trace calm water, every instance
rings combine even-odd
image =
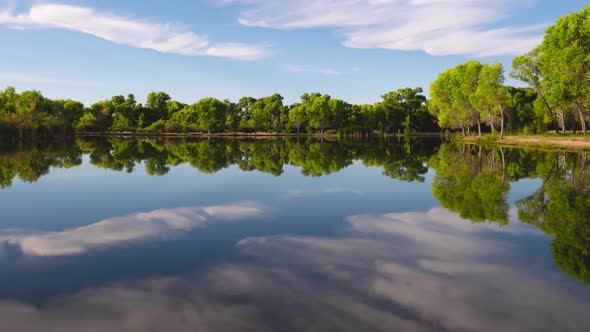
[[[585,154],[457,146],[436,139],[341,142],[309,140],[122,140],[86,139],[62,145],[0,146],[0,320],[3,331],[584,331],[590,330],[590,161]]]

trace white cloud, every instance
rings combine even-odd
[[[465,54],[479,56],[487,56],[503,54],[518,54],[532,49],[541,41],[545,25],[535,25],[515,27],[510,26],[496,27],[508,18],[511,13],[522,8],[524,2],[515,0],[377,0],[279,0],[275,1],[255,0],[220,0],[226,3],[243,3],[249,8],[241,12],[239,20],[242,25],[279,29],[316,28],[335,28],[344,36],[343,45],[352,48],[379,48],[395,50],[421,50],[433,55]]]
[[[263,214],[263,208],[253,204],[230,205],[199,207],[182,207],[171,209],[162,209],[149,212],[132,214],[127,216],[110,218],[87,226],[56,232],[41,233],[32,231],[18,230],[6,230],[0,231],[0,244],[18,247],[24,254],[32,256],[54,256],[73,255],[83,253],[95,248],[105,247],[139,240],[165,237],[180,232],[186,232],[199,227],[203,227],[212,219],[233,220],[256,216]]]
[[[263,46],[238,43],[211,43],[206,35],[200,35],[186,29],[166,24],[156,23],[105,13],[98,12],[91,8],[59,4],[35,4],[26,12],[16,13],[9,9],[0,12],[0,23],[11,28],[60,28],[88,34],[115,43],[167,53],[186,55],[205,55],[246,60],[255,60],[267,56],[267,48]]]

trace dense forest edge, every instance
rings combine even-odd
[[[590,112],[590,5],[579,12],[562,17],[547,29],[543,42],[533,50],[514,59],[509,76],[524,83],[526,87],[505,86],[505,71],[501,63],[488,64],[471,60],[439,74],[430,87],[428,99],[421,88],[405,88],[383,94],[380,102],[369,105],[352,104],[322,93],[304,93],[299,101],[287,106],[280,94],[260,98],[244,97],[236,102],[206,97],[191,105],[174,100],[165,92],[150,92],[144,104],[138,102],[133,94],[116,96],[93,104],[89,107],[75,100],[53,100],[45,97],[38,91],[25,91],[18,93],[13,86],[0,92],[0,142],[13,144],[19,141],[87,135],[217,135],[313,135],[326,136],[333,135],[362,138],[367,136],[447,132],[460,133],[467,137],[489,135],[495,140],[503,140],[506,134],[535,135],[550,133],[557,135],[585,135]],[[552,141],[553,137],[547,137],[545,141]]]

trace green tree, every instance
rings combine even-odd
[[[167,117],[168,119],[172,118],[174,114],[180,111],[189,105],[176,101],[171,101],[167,103]]]
[[[437,118],[438,124],[441,128],[460,128],[464,136],[470,123],[470,112],[461,106],[459,100],[460,99],[458,74],[455,69],[450,69],[439,74],[436,80],[430,85],[430,100],[428,104],[429,109],[433,115]]]
[[[456,97],[455,104],[456,102],[458,108],[463,109],[466,115],[466,118],[469,124],[477,126],[478,134],[480,136],[482,135],[481,124],[481,118],[480,113],[471,101],[477,89],[480,80],[480,76],[483,66],[480,62],[474,61],[469,61],[456,67],[455,75],[458,81]]]
[[[46,115],[47,105],[46,100],[43,96],[39,91],[23,91],[20,95],[16,103],[15,111],[17,117],[19,121],[28,122],[38,122]]]
[[[423,130],[423,121],[427,112],[426,105],[426,98],[423,94],[423,90],[420,86],[416,88],[406,88],[397,90],[400,96],[405,109],[404,127],[409,131],[416,130]]]
[[[199,120],[199,115],[198,108],[197,104],[192,104],[194,105],[186,106],[181,110],[176,112],[172,115],[171,120],[175,122],[180,124],[186,128],[190,129],[197,128]]]
[[[577,13],[573,13],[558,19],[557,23],[546,30],[539,57],[541,75],[548,85],[548,99],[566,111],[570,110],[578,114],[583,133],[586,131],[586,118],[590,109],[590,87],[589,83],[590,75],[590,63],[588,54],[590,54],[590,5]]]
[[[343,101],[343,100],[331,98],[329,102],[330,111],[332,115],[332,128],[343,128],[347,126],[350,115],[351,110],[350,105]]]
[[[471,104],[478,109],[482,118],[489,124],[493,134],[495,131],[496,120],[500,120],[500,139],[502,139],[504,134],[504,124],[507,105],[509,101],[509,96],[503,84],[504,83],[503,66],[499,63],[491,65],[485,65],[481,68],[479,81],[476,90],[471,96]]]
[[[527,132],[537,133],[546,129],[545,122],[545,116],[547,113],[544,109],[544,107],[535,107],[535,101],[538,100],[538,93],[532,88],[505,87],[508,95],[508,107],[509,111],[508,122],[509,128],[513,131],[521,130]]]
[[[550,105],[547,97],[546,84],[542,84],[541,67],[539,60],[539,56],[541,52],[541,47],[538,47],[533,50],[521,56],[514,58],[512,64],[512,69],[510,76],[526,83],[537,92],[538,97],[540,101],[538,108],[545,115],[549,113],[550,117],[544,116],[544,122],[548,123],[552,121],[559,123],[563,131],[565,131],[565,123],[562,112],[558,112]]]
[[[283,104],[283,97],[279,94],[274,94],[274,95],[257,99],[251,106],[252,117],[251,121],[256,132],[257,130],[267,131],[271,130],[277,133],[282,132],[288,120],[287,110]]]
[[[288,115],[289,121],[290,126],[296,130],[298,135],[302,126],[304,126],[307,121],[307,114],[306,105],[298,103],[293,105],[293,106],[289,111]]]
[[[166,119],[168,112],[168,104],[171,100],[171,97],[167,93],[163,92],[152,92],[148,94],[146,103],[145,108],[142,108],[140,116],[141,118],[142,126],[146,127],[157,121],[161,119]]]
[[[87,130],[106,131],[112,124],[113,119],[114,109],[111,101],[105,100],[107,101],[102,101],[92,104],[90,108],[80,120],[79,126]]]
[[[407,110],[403,102],[403,98],[399,91],[394,92],[389,92],[386,94],[382,95],[382,101],[379,106],[381,111],[383,115],[383,122],[382,131],[389,133],[394,133],[400,131],[407,116]]]
[[[208,133],[221,131],[224,129],[226,117],[226,111],[227,105],[217,99],[213,98],[203,98],[196,104],[195,108],[198,114],[199,124]]]
[[[139,117],[137,103],[133,94],[129,94],[126,98],[121,95],[112,97],[110,102],[113,109],[113,122],[111,126],[112,130],[118,131],[125,130],[132,130],[136,128],[140,122]]]
[[[252,107],[256,101],[256,99],[252,97],[242,97],[237,104],[237,109],[241,118],[239,128],[243,131],[250,131],[252,127]]]
[[[0,119],[8,115],[13,115],[16,111],[16,106],[19,96],[14,87],[8,86],[4,91],[0,92]]]
[[[332,122],[333,114],[329,103],[330,99],[331,99],[329,95],[323,95],[323,96],[318,93],[315,93],[310,95],[303,95],[302,97],[303,103],[309,105],[306,109],[309,125],[314,129],[319,130],[321,135],[323,135],[325,129],[329,128],[329,127]]]
[[[226,116],[225,128],[226,128],[233,132],[234,136],[238,130],[240,126],[241,118],[241,114],[240,110],[236,104],[228,100],[224,100],[223,102],[225,106]]]

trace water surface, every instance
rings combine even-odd
[[[14,331],[502,331],[587,331],[590,324],[590,166],[585,154],[455,145],[437,139],[350,141],[313,140],[171,140],[145,139],[82,139],[65,144],[0,146],[0,318],[3,328]]]

